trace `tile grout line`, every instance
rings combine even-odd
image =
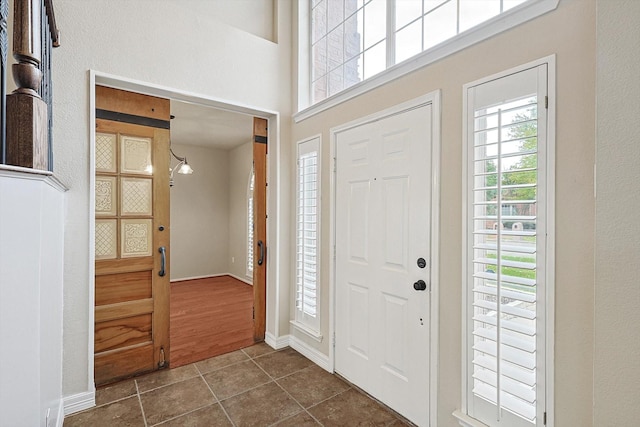
[[[286,420],[286,419],[291,418],[303,412],[307,414],[321,426],[323,426],[323,424],[315,417],[296,399],[286,390],[276,380],[273,381],[295,402],[302,408],[302,411],[292,415],[293,416],[278,421],[278,424],[279,423]]]
[[[278,383],[277,379],[273,377],[268,373],[258,364],[252,359],[255,365],[264,372],[268,376],[269,376],[276,385],[303,410],[293,414],[289,417],[279,420],[275,423],[271,424],[271,426],[277,425],[279,423],[295,416],[303,412],[305,412],[314,420],[320,425],[324,425],[318,421],[314,416],[307,411],[305,407]],[[297,371],[293,372],[288,375],[283,376],[279,378],[285,378],[296,373],[308,368],[304,368]]]
[[[216,400],[218,402],[216,402],[222,410],[225,415],[233,427],[236,427],[236,425],[233,421],[228,413],[222,404],[222,402],[217,396],[209,384],[204,377],[203,373],[202,373],[198,367],[194,364],[195,367],[198,372],[200,377],[204,382],[207,387],[210,391]],[[237,362],[240,363],[242,362]],[[232,365],[227,365],[230,366]],[[210,371],[213,372],[215,371]]]
[[[145,412],[141,400],[141,394],[139,390],[137,380],[134,380],[134,381],[136,388],[136,393],[141,410],[142,414],[143,420],[145,427],[148,427],[148,425]]]

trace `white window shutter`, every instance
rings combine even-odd
[[[319,331],[319,281],[319,177],[319,137],[303,142],[298,145],[296,185],[297,189],[296,202],[296,321],[314,331]]]
[[[467,326],[466,371],[468,415],[490,426],[526,426],[541,425],[540,413],[545,401],[544,387],[539,387],[544,374],[545,352],[544,343],[545,319],[544,313],[546,218],[546,161],[544,155],[546,120],[545,100],[546,92],[546,64],[467,88],[467,148],[466,279],[467,303],[465,321]]]
[[[247,253],[246,272],[247,276],[253,276],[254,256],[254,200],[255,178],[255,170],[252,168],[251,174],[249,180],[247,194]]]

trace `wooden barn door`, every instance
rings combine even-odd
[[[96,91],[96,109],[95,246],[95,383],[99,385],[141,373],[168,367],[169,345],[169,137],[170,104],[168,100],[97,86]]]

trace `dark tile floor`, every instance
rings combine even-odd
[[[293,427],[316,426],[401,426],[408,425],[391,411],[335,376],[326,372],[291,348],[275,351],[265,344],[259,344],[244,349],[167,371],[162,371],[122,382],[96,390],[96,407],[67,417],[63,427],[86,426],[96,427],[137,426],[258,426],[289,426]]]

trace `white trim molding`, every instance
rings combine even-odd
[[[213,274],[198,276],[187,277],[183,278],[171,279],[170,283],[173,284],[194,280],[204,279],[228,276],[247,284],[252,286],[253,285],[252,281],[246,278],[243,278],[231,273],[216,273],[218,274]]]
[[[91,408],[95,406],[95,389],[92,391],[75,394],[70,396],[64,397],[64,416],[66,416],[87,409]]]
[[[265,338],[265,343],[276,350],[284,349],[290,345],[290,335],[286,335],[278,337],[266,331]]]
[[[310,328],[304,324],[300,322],[295,320],[291,320],[290,323],[295,329],[303,333],[318,342],[322,342],[324,336],[320,332]]]
[[[333,373],[329,366],[329,357],[316,349],[310,346],[307,343],[292,335],[290,337],[290,347],[297,351],[304,356],[316,364],[323,369],[331,373]]]

